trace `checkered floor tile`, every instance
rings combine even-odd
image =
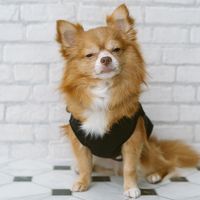
[[[103,176],[99,174],[92,175],[92,183],[90,189],[85,192],[72,192],[70,189],[74,180],[77,176],[71,168],[71,165],[65,162],[61,164],[53,164],[47,161],[23,160],[17,161],[10,161],[0,164],[0,200],[73,200],[119,200],[124,199],[123,195],[123,186],[122,188],[123,181],[121,177],[115,177]],[[195,168],[193,169],[180,169],[177,174],[178,175],[154,185],[148,183],[143,179],[138,180],[142,195],[138,200],[200,200],[200,168]]]

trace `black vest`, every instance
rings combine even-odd
[[[139,104],[139,108],[137,112],[130,118],[126,117],[124,117],[121,119],[111,127],[111,129],[102,136],[97,137],[92,135],[93,134],[86,134],[81,128],[81,123],[80,121],[76,119],[71,115],[70,122],[71,127],[76,136],[81,143],[85,146],[89,148],[92,153],[93,154],[97,156],[107,158],[111,158],[115,160],[117,160],[116,158],[121,155],[121,148],[122,146],[130,137],[133,134],[137,124],[138,118],[141,117],[143,118],[147,136],[148,137],[150,136],[153,129],[153,125],[149,118],[146,115],[141,105],[142,104]]]

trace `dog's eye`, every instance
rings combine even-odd
[[[122,49],[118,48],[115,48],[111,51],[114,52],[118,52]]]
[[[95,54],[91,53],[89,54],[87,54],[86,57],[89,58],[93,56]]]

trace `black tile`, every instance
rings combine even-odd
[[[93,176],[92,179],[93,182],[110,182],[111,181],[109,176]]]
[[[188,182],[188,180],[184,177],[173,177],[169,179],[173,182]]]
[[[57,170],[71,170],[71,167],[69,166],[54,166],[54,168],[52,169]]]
[[[156,191],[153,189],[141,189],[141,195],[145,196],[148,195],[157,195]]]
[[[26,176],[18,176],[14,177],[14,180],[12,181],[17,182],[31,182],[32,181],[32,177]]]
[[[72,195],[72,194],[71,190],[67,189],[53,189],[52,191],[52,195],[55,196],[68,196]]]

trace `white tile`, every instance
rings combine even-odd
[[[42,174],[47,172],[47,170],[42,169],[32,170],[26,169],[22,169],[6,168],[7,167],[3,168],[0,170],[3,174],[4,173],[14,176],[32,176]]]
[[[140,188],[147,189],[153,189],[158,188],[162,186],[170,183],[169,179],[163,180],[159,183],[155,184],[151,184],[147,182],[144,178],[140,178],[138,181],[138,185]],[[111,178],[111,182],[115,185],[120,185],[118,186],[123,187],[123,178],[118,176],[112,176]]]
[[[33,182],[47,187],[49,188],[56,189],[66,189],[64,188],[70,189],[72,186],[73,182],[74,182],[76,177],[74,175],[71,171],[61,171],[58,170],[49,172],[46,173],[41,175],[37,175],[33,178]]]
[[[187,177],[187,178],[190,182],[200,184],[200,172],[199,172],[197,173],[196,173]],[[199,188],[200,190],[200,186],[199,184]]]
[[[6,185],[0,187],[0,199],[4,200],[12,198],[20,198],[20,200],[23,198],[30,196],[39,195],[49,195],[51,194],[51,190],[44,187],[42,187],[32,183],[27,183],[23,182],[19,183],[20,182],[14,182],[14,183]]]
[[[123,177],[119,176],[112,176],[111,178],[111,182],[118,185],[122,187],[123,185]]]
[[[44,162],[31,160],[19,160],[21,161],[10,162],[8,165],[1,168],[0,171],[14,176],[32,176],[38,174],[44,173],[53,169],[53,166]]]
[[[6,165],[10,160],[11,159],[9,159],[5,156],[1,156],[0,161],[0,168]]]
[[[159,196],[151,195],[152,196],[149,195],[147,196],[141,196],[136,200],[170,200]]]
[[[74,191],[73,196],[78,197],[82,199],[91,200],[113,200],[124,199],[122,186],[120,190],[119,188],[112,185],[112,184],[105,183],[101,183],[93,182],[91,186],[88,191],[84,192],[75,192]]]
[[[105,194],[105,196],[103,195],[103,200],[115,200],[124,199],[123,192],[123,177],[117,176],[111,176],[111,182],[93,182],[90,187],[88,191],[79,193],[75,192],[74,191],[73,196],[51,196],[51,189],[70,189],[72,185],[76,178],[76,176],[73,171],[53,170],[53,165],[71,165],[71,161],[61,160],[59,162],[55,161],[29,160],[20,160],[18,161],[4,162],[0,169],[0,200],[47,200],[102,200],[102,196],[101,194]],[[137,200],[166,200],[171,199],[176,200],[200,200],[200,173],[197,169],[193,168],[194,169],[178,169],[175,174],[180,176],[184,176],[194,184],[186,182],[172,183],[167,179],[158,184],[149,184],[145,179],[139,178],[138,184],[140,188],[147,189],[155,189],[159,196],[142,196]],[[33,176],[33,183],[27,182],[12,182],[14,174],[16,176]],[[6,174],[11,174],[10,176]],[[2,184],[7,184],[5,185],[1,185]]]
[[[200,198],[200,196],[197,196],[195,197],[184,199],[181,200],[199,200]]]
[[[175,182],[168,184],[157,189],[156,190],[157,192],[160,196],[176,200],[181,200],[190,198],[198,196],[200,197],[200,186],[191,183],[185,182]]]
[[[120,185],[116,185],[116,184],[112,182],[109,182],[105,183],[96,183],[102,185],[100,184],[105,184],[109,187],[113,189],[110,189],[114,192],[121,194],[120,195],[124,192],[123,185],[124,184]],[[95,182],[94,183],[95,185]]]
[[[71,196],[58,196],[56,197],[52,196],[50,198],[50,196],[42,200],[84,200],[82,199]],[[28,198],[27,200],[29,200]]]
[[[45,163],[49,163],[51,165],[70,165],[71,166],[74,162],[74,161],[70,159],[71,160],[67,159],[59,159],[53,158],[55,159],[47,159],[46,158]]]
[[[40,169],[52,169],[52,166],[49,164],[41,161],[33,160],[25,159],[23,160],[15,161],[8,164],[8,167],[19,169],[33,169],[31,170]]]
[[[174,174],[177,176],[182,176],[187,177],[193,174],[200,173],[196,168],[177,168]]]
[[[47,194],[44,194],[40,195],[33,195],[25,197],[14,198],[14,200],[42,200],[47,197],[49,197],[49,195]]]
[[[11,176],[5,175],[7,174],[0,173],[0,186],[4,184],[11,183],[13,181],[13,177]]]
[[[170,182],[169,180],[164,180],[159,183],[155,184],[151,184],[149,183],[144,179],[140,179],[138,182],[138,184],[139,188],[146,189],[155,189],[167,184],[171,183]]]

